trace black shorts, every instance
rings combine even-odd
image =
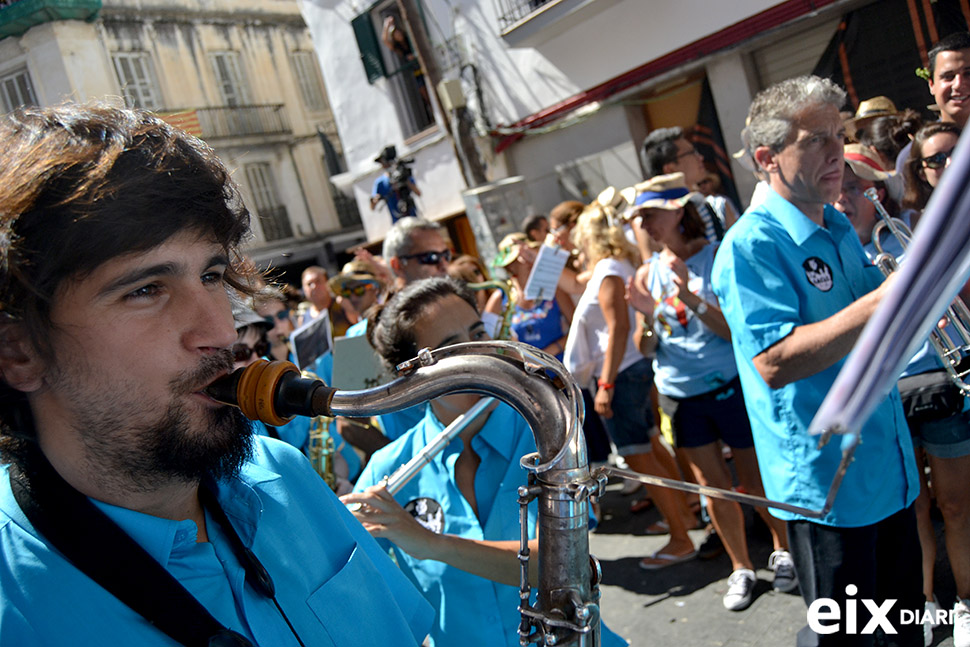
[[[742,449],[753,447],[753,440],[750,425],[745,406],[739,378],[735,377],[732,381],[710,392],[687,398],[676,398],[659,394],[659,404],[663,420],[662,428],[669,426],[673,446],[677,448],[690,448],[703,446],[720,439],[731,448]]]

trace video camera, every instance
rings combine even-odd
[[[375,160],[389,166],[387,172],[390,185],[397,198],[397,211],[396,218],[414,214],[416,207],[412,195],[411,186],[413,158],[397,158],[395,145],[387,145]]]

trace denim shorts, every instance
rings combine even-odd
[[[624,456],[648,453],[651,449],[650,438],[657,433],[651,408],[650,393],[653,382],[652,360],[643,358],[621,372],[616,376],[612,404],[613,418],[603,420],[607,432],[619,455]]]
[[[970,409],[941,420],[909,424],[915,446],[924,448],[927,453],[938,458],[957,458],[970,455]]]
[[[669,423],[672,440],[674,448],[690,448],[703,446],[721,439],[729,447],[740,449],[754,447],[753,439],[739,378],[735,379],[711,392],[688,398],[674,398],[660,394],[659,402],[665,429]]]

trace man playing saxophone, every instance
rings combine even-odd
[[[237,410],[214,402],[203,389],[232,369],[236,337],[228,288],[249,294],[255,284],[237,250],[249,230],[249,216],[227,171],[206,145],[145,112],[95,105],[20,109],[0,121],[0,333],[0,449],[4,462],[0,477],[0,645],[306,645],[420,645],[431,621],[431,608],[332,494],[299,451],[280,441],[256,436]]]

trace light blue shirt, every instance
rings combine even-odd
[[[313,418],[304,416],[296,416],[289,422],[281,426],[275,427],[279,439],[297,448],[305,455],[309,457],[310,430]],[[338,432],[335,420],[331,420],[328,427],[328,431],[333,440],[334,450],[342,456],[347,464],[348,472],[348,478],[351,482],[357,477],[362,468],[361,458],[350,444],[346,442]],[[262,436],[272,437],[265,423],[254,421],[253,426],[255,434]]]
[[[654,363],[654,379],[659,393],[676,398],[688,398],[713,391],[734,379],[737,373],[731,342],[720,337],[704,324],[699,317],[677,297],[678,288],[674,282],[674,273],[660,261],[660,255],[655,253],[649,261],[650,266],[648,287],[655,302],[654,329],[658,342]],[[718,302],[709,283],[717,244],[709,244],[685,261],[688,271],[688,290],[708,302]]]
[[[420,645],[433,619],[432,609],[322,481],[299,452],[281,441],[256,437],[254,459],[244,465],[238,477],[217,485],[217,497],[244,544],[253,550],[274,580],[277,600],[306,646]],[[170,646],[173,641],[71,565],[38,536],[14,500],[5,465],[0,474],[0,645],[99,646],[107,645]],[[198,543],[195,522],[164,519],[102,503],[94,503],[169,571],[218,621],[263,647],[287,647],[299,644],[272,601],[244,585],[245,573],[218,524],[205,514],[209,542]]]
[[[827,319],[876,287],[884,280],[880,271],[869,262],[848,220],[831,206],[824,207],[825,228],[820,227],[775,192],[770,190],[760,206],[749,209],[727,234],[714,262],[713,287],[732,333],[732,340],[767,497],[820,510],[843,453],[837,437],[818,450],[818,438],[808,435],[807,428],[844,362],[844,358],[818,373],[776,389],[769,388],[755,368],[752,359],[791,333],[796,327]],[[859,445],[830,512],[818,523],[842,527],[857,527],[875,523],[910,505],[920,491],[911,440],[895,387],[863,426]],[[772,510],[773,514],[784,519],[802,518],[792,513]]]
[[[394,496],[405,507],[425,507],[428,498],[440,507],[441,515],[434,516],[442,533],[478,540],[518,540],[520,535],[517,488],[527,483],[527,472],[518,464],[521,456],[536,451],[534,436],[523,418],[506,404],[500,403],[490,415],[484,426],[471,440],[471,447],[482,460],[475,474],[474,486],[478,516],[456,485],[454,470],[457,459],[463,448],[463,442],[456,438]],[[425,595],[439,613],[431,634],[433,647],[518,647],[517,631],[520,619],[518,588],[488,580],[434,560],[416,560],[402,551],[395,551],[400,567]],[[418,426],[374,454],[357,483],[355,490],[360,491],[376,483],[412,458],[444,427],[428,405]],[[537,506],[534,501],[529,507],[529,537],[536,537]],[[604,627],[603,647],[627,643]]]

